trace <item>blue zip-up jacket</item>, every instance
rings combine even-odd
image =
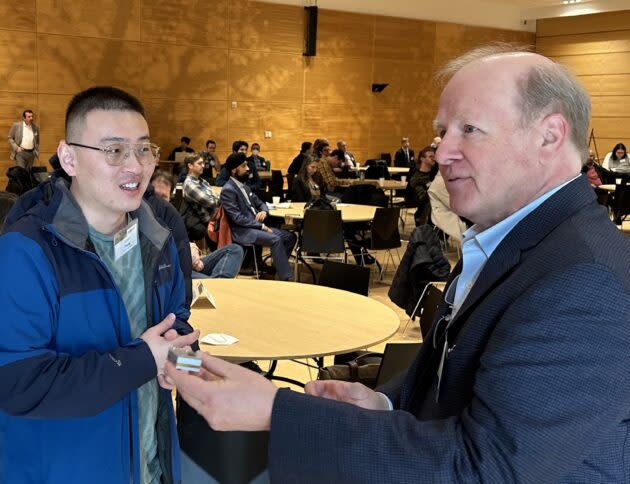
[[[139,483],[139,445],[136,388],[156,377],[157,369],[149,347],[143,340],[130,338],[130,325],[124,303],[108,269],[96,254],[88,236],[87,222],[63,179],[57,179],[43,190],[29,192],[30,204],[19,203],[21,214],[13,212],[0,240],[0,306],[2,310],[0,331],[0,483]],[[181,335],[191,332],[184,300],[184,285],[174,242],[169,231],[157,222],[150,208],[144,202],[132,216],[138,218],[147,300],[147,320],[156,325],[171,311],[178,317],[174,327]],[[179,451],[170,391],[160,389],[157,427],[158,449],[164,483],[180,482]]]

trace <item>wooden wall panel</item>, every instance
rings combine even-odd
[[[60,140],[65,139],[65,114],[67,106],[72,96],[68,95],[60,95],[40,94],[38,106],[39,111],[38,115],[40,124],[40,151],[45,152],[52,152],[56,151]],[[43,161],[47,161],[47,158],[40,156]],[[69,140],[77,142],[79,140]]]
[[[438,22],[436,26],[435,57],[435,62],[438,67],[457,56],[460,55],[473,48],[495,42],[506,42],[534,46],[535,42],[535,34],[528,32],[518,32],[499,29],[471,26],[442,22]]]
[[[590,54],[603,54],[617,52],[626,52],[630,51],[630,29],[625,31],[605,32],[589,34],[581,34],[563,36],[545,37],[541,37],[537,39],[536,44],[537,50],[544,53],[548,56],[564,56]]]
[[[229,57],[229,77],[230,81],[229,100],[257,100],[290,101],[300,102],[303,97],[303,60],[301,55],[280,53],[272,53],[252,51],[240,51],[232,50]]]
[[[34,32],[36,29],[36,0],[25,0],[17,2],[11,2],[6,0],[0,3],[0,29],[29,31]]]
[[[374,16],[327,10],[321,10],[318,16],[317,55],[322,56],[342,57],[346,58],[365,57],[371,58],[373,54],[373,39],[375,24]]]
[[[370,114],[367,106],[313,104],[304,106],[303,117],[303,136],[305,140],[314,140],[318,138],[326,138],[333,146],[339,138],[343,138],[348,144],[348,149],[356,151],[367,148],[369,139]]]
[[[151,0],[142,0],[142,40],[147,42],[170,43],[209,46],[223,48],[228,48],[228,4],[227,0],[173,0],[158,2]],[[212,62],[211,58],[206,62]]]
[[[129,40],[140,40],[140,0],[74,0],[70,2],[55,0],[37,0],[37,29],[39,33],[53,33],[67,35],[93,37],[100,37]]]
[[[372,95],[371,89],[372,77],[372,64],[369,60],[360,59],[326,58],[317,57],[311,60],[305,71],[305,93],[304,100],[307,104],[311,102],[320,103],[344,103],[361,104],[369,106]]]
[[[630,115],[630,96],[592,96],[592,117],[611,117],[628,118]],[[627,136],[630,135],[630,125],[626,122],[626,128]]]
[[[410,64],[406,62],[383,60],[377,59],[374,63],[374,82],[390,84],[383,92],[374,94],[373,98],[376,106],[398,104],[396,105],[423,103],[436,97],[438,93],[434,79],[434,69],[433,64]]]
[[[166,158],[173,148],[179,145],[179,139],[183,136],[191,137],[191,147],[198,151],[204,150],[206,139],[214,139],[219,146],[225,147],[228,143],[227,130],[227,107],[225,101],[176,101],[165,99],[149,99],[144,102],[152,140],[161,147],[162,158]]]
[[[236,49],[243,49],[267,52],[277,52],[302,53],[303,49],[304,27],[304,11],[301,7],[243,0],[231,0],[229,16],[230,20],[230,47]]]
[[[577,75],[587,75],[595,73],[604,74],[626,74],[630,73],[630,51],[626,52],[605,54],[589,54],[570,56],[552,56],[551,58],[567,66]]]
[[[36,45],[35,34],[0,30],[0,62],[0,91],[32,92],[36,92],[36,72],[35,45]]]
[[[428,21],[404,19],[392,17],[380,17],[376,23],[374,45],[374,56],[378,58],[406,61],[414,63],[432,63],[434,58],[436,23]]]
[[[566,17],[561,17],[549,19],[538,19],[536,35],[540,37],[579,34],[577,35],[596,32],[616,31],[627,30],[630,23],[630,10],[596,14]]]
[[[605,134],[608,138],[623,139],[630,139],[629,133],[630,131],[629,121],[627,116],[623,117],[593,117],[591,121],[591,126],[594,130],[599,145],[599,140],[600,134]],[[612,145],[605,148],[609,151],[615,143]]]
[[[593,74],[591,75],[579,76],[580,81],[590,94],[594,96],[619,95],[626,95],[630,96],[630,74],[609,75],[605,74]]]
[[[602,157],[618,142],[630,143],[630,10],[618,12],[553,19],[545,19],[538,22],[537,39],[537,51],[569,67],[578,75],[580,81],[591,96],[592,104],[592,115],[591,126],[594,130],[600,157]]]
[[[141,55],[143,61],[135,63],[142,68],[141,82],[145,77],[148,82],[144,82],[143,89],[144,96],[152,98],[223,100],[227,99],[227,50],[189,46],[157,44],[144,44]]]
[[[454,44],[508,37],[518,39],[527,34],[415,20],[323,10],[319,11],[318,56],[310,59],[302,57],[305,15],[303,7],[244,0],[23,0],[15,4],[0,2],[0,108],[0,130],[6,130],[26,106],[33,108],[42,129],[42,164],[55,150],[58,142],[64,135],[63,119],[68,100],[75,93],[93,85],[114,85],[133,93],[145,104],[152,137],[161,147],[165,157],[183,135],[191,136],[194,149],[203,149],[206,138],[216,139],[221,159],[225,159],[235,138],[261,142],[263,154],[274,162],[274,168],[285,168],[297,152],[302,141],[326,136],[333,144],[342,137],[360,161],[397,148],[401,134],[410,135],[415,148],[427,143],[433,136],[431,125],[439,92],[432,80],[437,60],[453,53]],[[596,81],[602,97],[615,90],[625,79],[611,75]],[[384,93],[372,94],[371,83],[389,83]],[[8,154],[8,146],[0,147],[0,163]],[[272,138],[264,139],[265,130],[272,131]],[[597,42],[615,42],[602,38]]]
[[[146,71],[142,68],[141,55],[144,49],[139,43],[91,38],[85,38],[78,42],[76,38],[63,36],[39,34],[37,55],[38,69],[38,83],[40,92],[56,94],[74,94],[81,90],[94,85],[113,85],[139,95]]]

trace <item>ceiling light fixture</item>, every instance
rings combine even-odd
[[[568,5],[566,4],[571,4],[580,3],[581,0],[563,0],[563,4]]]

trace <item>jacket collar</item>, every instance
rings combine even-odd
[[[585,206],[595,201],[596,197],[594,192],[583,175],[561,189],[528,215],[511,230],[494,251],[483,268],[471,290],[454,319],[453,324],[461,318],[493,287],[497,284],[502,277],[520,261],[523,252],[535,246],[561,223],[570,217]]]
[[[53,230],[74,245],[81,248],[87,247],[88,233],[88,224],[82,211],[76,200],[70,191],[68,182],[60,178],[54,181],[54,194],[51,202],[48,206],[48,217],[44,218],[50,221],[49,225]],[[165,244],[170,232],[157,221],[150,207],[143,199],[140,206],[136,211],[130,213],[133,219],[137,218],[139,231],[143,235],[156,247],[160,248]]]

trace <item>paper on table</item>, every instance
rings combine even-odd
[[[288,202],[285,202],[281,203],[276,203],[278,204],[269,203],[267,204],[269,208],[281,208],[285,209],[287,208],[291,208],[291,204]]]
[[[202,282],[198,282],[195,284],[193,284],[193,299],[192,297],[191,307],[195,306],[199,308],[208,306],[212,309],[216,309],[217,305],[215,300],[212,294],[205,287]]]
[[[231,345],[239,341],[238,338],[222,333],[210,333],[201,338],[200,342],[207,344],[214,345]]]

